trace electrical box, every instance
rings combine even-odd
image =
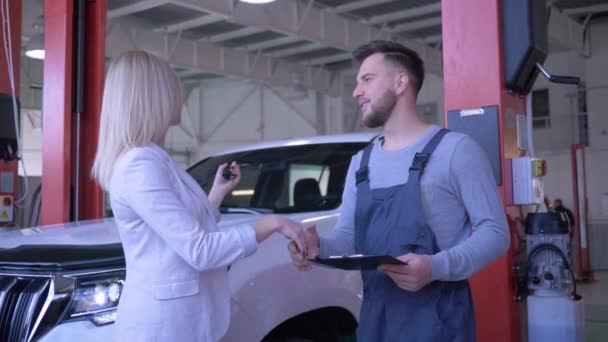
[[[524,157],[512,159],[513,196],[513,204],[518,205],[524,205],[541,204],[544,200],[544,191],[542,179],[547,172],[546,161],[538,158]]]
[[[4,195],[0,195],[0,223],[11,223],[13,222],[14,214],[13,197],[12,196]]]

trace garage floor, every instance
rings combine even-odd
[[[595,272],[595,282],[586,284],[582,283],[576,284],[580,288],[580,292],[585,302],[586,330],[587,342],[604,342],[608,341],[608,272]]]

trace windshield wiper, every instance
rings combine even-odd
[[[240,213],[257,214],[255,215],[264,214],[270,214],[274,212],[272,209],[267,208],[263,208],[241,207],[227,207],[223,206],[219,208],[221,214],[233,214]]]

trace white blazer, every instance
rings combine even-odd
[[[229,231],[218,231],[219,211],[211,205],[201,187],[157,145],[151,144],[143,147],[133,148],[120,157],[115,164],[109,190],[111,205],[125,253],[127,276],[118,308],[115,332],[117,341],[135,342],[142,341],[218,341],[225,333],[229,325],[230,303],[227,267],[239,259],[254,253],[257,247],[255,232],[249,224]]]

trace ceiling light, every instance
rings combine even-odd
[[[25,55],[30,58],[43,60],[45,56],[44,43],[44,33],[37,33],[33,35],[24,47]]]
[[[239,0],[242,2],[254,4],[264,4],[273,2],[276,0]]]
[[[28,57],[33,59],[44,60],[45,56],[45,50],[41,49],[31,49],[33,50],[29,50],[25,51],[25,55]]]

